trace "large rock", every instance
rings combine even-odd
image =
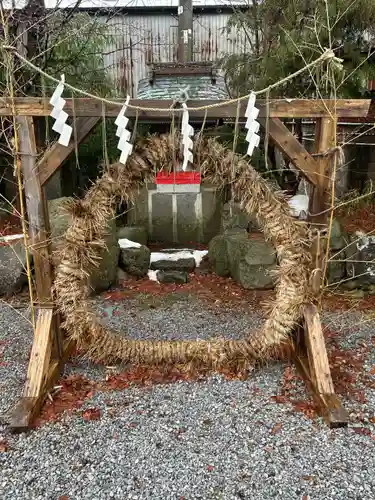
[[[129,274],[119,267],[118,266],[117,273],[117,285],[121,285],[126,281],[127,281],[131,278]]]
[[[345,279],[346,275],[346,263],[344,262],[334,260],[328,262],[327,269],[327,280],[329,285],[338,284]],[[340,260],[345,258],[345,254],[341,254],[334,258]]]
[[[92,270],[89,281],[90,287],[96,292],[106,291],[110,286],[116,282],[118,265],[120,250],[118,243],[116,221],[111,219],[106,229],[105,239],[106,247],[100,253],[101,258],[99,266]],[[66,204],[72,199],[65,197],[48,201],[48,206],[51,230],[52,248],[53,251],[57,250],[64,242],[64,235],[71,223],[71,215],[65,210]]]
[[[146,226],[133,226],[127,225],[129,226],[123,226],[118,228],[118,239],[126,239],[143,245],[147,245],[148,239],[148,232]]]
[[[350,236],[350,244],[346,250],[347,268],[347,275],[362,286],[367,286],[375,284],[375,236],[367,236],[362,233],[357,233]]]
[[[263,240],[253,239],[249,238],[246,232],[239,233],[228,233],[219,235],[212,240],[209,246],[209,259],[216,273],[222,276],[226,276],[230,275],[233,279],[247,289],[265,289],[274,287],[274,278],[271,273],[276,267],[276,257],[274,248]]]
[[[211,240],[209,244],[208,251],[208,258],[210,265],[214,271],[217,275],[222,277],[226,277],[230,276],[230,270],[228,254],[227,249],[227,235],[218,235]]]
[[[161,283],[169,283],[184,284],[188,282],[188,273],[180,271],[172,270],[168,270],[164,271],[158,271],[156,277],[157,275],[157,280]]]
[[[348,245],[349,241],[349,236],[344,230],[341,223],[337,219],[333,219],[332,224],[330,236],[330,250],[335,250],[335,251],[343,249]]]
[[[138,277],[146,276],[149,268],[150,261],[150,257],[151,253],[149,248],[144,245],[141,245],[132,247],[121,248],[120,259],[120,266],[123,270],[131,275]]]
[[[193,272],[196,266],[195,258],[178,258],[180,259],[172,260],[164,259],[156,260],[152,262],[150,268],[153,270],[167,271],[172,270],[183,272],[189,272],[187,273]]]
[[[26,286],[28,282],[26,271],[27,268],[26,263],[26,253],[23,241],[19,241],[5,246],[0,246],[0,295],[4,295],[9,296],[22,290],[24,286]],[[30,252],[30,263],[32,266],[32,257]]]
[[[256,232],[260,230],[257,222],[255,216],[251,216],[241,209],[239,203],[235,203],[234,201],[230,201],[224,205],[222,210],[221,227],[221,232],[225,232],[237,230],[240,232],[241,230],[246,229],[250,232]]]

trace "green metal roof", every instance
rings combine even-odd
[[[187,90],[189,99],[200,99],[204,100],[215,99],[228,99],[229,97],[224,81],[223,77],[216,77],[215,83],[213,83],[211,77],[207,75],[186,75],[182,76],[157,76],[152,85],[149,79],[144,79],[139,82],[137,94],[137,99],[180,99],[182,91]]]

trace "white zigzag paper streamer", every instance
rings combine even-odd
[[[249,143],[247,151],[247,155],[252,156],[255,147],[258,147],[260,142],[260,137],[258,133],[260,128],[260,124],[256,120],[259,114],[259,109],[255,107],[256,95],[252,92],[249,97],[249,98],[245,115],[247,119],[245,126],[247,130],[246,141]]]
[[[125,103],[122,108],[115,121],[115,123],[117,126],[116,136],[120,138],[118,144],[118,148],[121,152],[119,163],[125,164],[127,160],[133,149],[132,145],[129,141],[131,136],[131,132],[125,128],[128,126],[129,119],[125,115],[126,110],[130,100],[130,96],[127,96]]]
[[[193,155],[192,150],[193,146],[193,142],[191,138],[194,134],[194,129],[189,123],[189,114],[187,108],[186,103],[182,103],[183,110],[182,123],[181,127],[183,150],[183,159],[182,170],[185,172],[189,162],[193,163]]]
[[[56,132],[60,134],[58,142],[60,144],[67,147],[69,144],[72,133],[72,127],[66,123],[68,115],[63,109],[66,103],[66,102],[61,96],[63,92],[64,88],[65,80],[65,76],[61,74],[61,80],[55,90],[49,102],[53,107],[50,116],[56,120],[52,128]]]

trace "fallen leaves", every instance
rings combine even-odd
[[[109,374],[104,382],[96,383],[91,381],[80,375],[74,375],[64,378],[59,382],[60,388],[59,392],[50,400],[46,402],[39,417],[33,426],[38,427],[47,422],[51,422],[59,420],[64,412],[71,414],[82,407],[86,400],[92,397],[96,391],[101,390],[101,391],[122,390],[127,388],[131,385],[137,385],[145,387],[150,387],[156,384],[166,384],[178,382],[178,381],[197,380],[201,378],[206,374],[191,370],[184,367],[164,367],[157,368],[143,365],[131,367],[126,371],[119,373]],[[88,421],[100,420],[101,416],[100,410],[95,408],[90,408],[82,412],[82,416],[83,420]]]
[[[0,453],[5,452],[7,452],[9,449],[9,445],[7,441],[3,438],[0,438]]]
[[[272,396],[271,399],[273,399],[276,403],[283,404],[287,403],[288,401],[286,397],[281,395],[275,395],[277,396]]]
[[[342,348],[343,332],[338,332],[324,327],[324,332],[332,379],[336,394],[344,398],[354,400],[361,404],[367,403],[366,389],[375,389],[375,365],[367,371],[364,366],[370,351],[373,347],[371,342],[365,342],[361,343],[354,348]],[[311,398],[307,399],[301,396],[305,383],[304,379],[295,369],[293,365],[286,367],[283,375],[282,386],[279,394],[272,397],[272,400],[279,404],[289,403],[296,411],[303,413],[307,418],[315,420],[318,413],[316,404]],[[371,423],[375,423],[375,416],[374,419]]]
[[[325,291],[322,302],[322,306],[324,310],[332,312],[338,312],[350,310],[365,311],[372,312],[375,308],[375,295],[369,295],[364,297],[358,298],[352,296],[348,294],[333,292]]]
[[[357,434],[368,436],[372,436],[371,430],[369,428],[363,427],[353,427],[353,431]]]
[[[315,419],[317,415],[315,406],[312,400],[308,399],[304,400],[300,398],[300,388],[303,387],[304,382],[301,376],[296,372],[295,368],[291,366],[287,366],[284,371],[280,394],[271,397],[272,400],[279,404],[289,404],[293,407],[295,411],[303,413],[308,419]],[[276,427],[275,433],[280,430]]]
[[[271,432],[272,435],[274,435],[281,431],[282,427],[282,424],[280,423],[276,423],[272,429]]]
[[[0,236],[7,236],[17,234],[22,234],[22,227],[21,225],[19,216],[10,214],[9,214],[5,217],[3,217],[4,213],[3,211],[2,215],[2,219],[0,223]]]
[[[140,365],[132,367],[122,373],[111,375],[108,377],[105,383],[100,385],[101,390],[120,390],[128,388],[132,384],[144,386],[151,386],[157,384],[166,384],[184,380],[196,380],[201,377],[199,373],[187,370],[185,367],[153,367]]]
[[[88,395],[92,395],[95,384],[91,381],[80,375],[73,375],[62,379],[59,383],[60,387],[59,392],[50,400],[47,401],[42,410],[34,425],[36,428],[44,423],[59,420],[64,412],[71,413],[82,406],[85,401],[88,397]]]
[[[304,475],[303,474],[302,479],[306,481],[310,481],[314,480],[314,476],[308,475]]]
[[[259,308],[259,304],[274,297],[274,291],[270,290],[246,290],[230,278],[220,277],[214,274],[205,274],[191,273],[189,282],[185,284],[162,284],[152,281],[147,278],[143,279],[132,278],[124,282],[124,288],[106,293],[105,300],[116,302],[121,302],[130,297],[134,297],[144,294],[154,297],[165,297],[172,294],[196,295],[210,306],[215,307],[252,306]],[[120,314],[113,308],[113,315]]]
[[[87,422],[90,421],[95,421],[100,420],[101,417],[101,413],[99,409],[95,408],[91,408],[82,412],[82,416],[83,420]]]
[[[346,232],[353,233],[360,230],[366,233],[371,232],[375,226],[375,204],[369,204],[364,207],[360,207],[351,213],[349,214],[344,210],[339,214],[341,215],[340,220],[342,223]]]
[[[375,383],[365,371],[364,364],[370,348],[366,345],[358,347],[354,349],[344,349],[340,347],[337,339],[327,343],[327,351],[331,370],[331,374],[336,393],[347,398],[353,399],[364,404],[367,400],[364,391],[364,387],[370,387]]]

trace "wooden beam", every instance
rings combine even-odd
[[[329,199],[330,177],[334,159],[334,154],[330,153],[326,154],[334,144],[334,139],[336,128],[336,122],[331,118],[322,118],[316,121],[315,136],[315,144],[314,148],[316,153],[322,155],[315,158],[316,168],[317,182],[314,187],[310,201],[309,211],[310,215],[309,218],[312,223],[322,230],[325,227],[328,215],[327,211]]]
[[[76,130],[77,145],[73,135],[68,147],[63,146],[58,143],[54,143],[51,147],[47,149],[42,158],[38,164],[39,177],[41,186],[43,186],[53,175],[60,166],[69,156],[75,149],[78,144],[82,142],[98,123],[100,119],[99,117],[91,117],[87,118],[83,117],[78,117],[75,124]]]
[[[34,335],[34,340],[30,356],[26,383],[25,384],[23,396],[26,397],[39,397],[44,386],[50,362],[52,341],[51,336],[51,330],[53,314],[53,307],[48,308],[41,308],[38,313],[38,318]]]
[[[10,430],[15,433],[21,432],[29,430],[32,425],[34,419],[39,413],[47,397],[49,391],[51,391],[58,380],[61,374],[64,365],[71,355],[74,347],[74,342],[66,340],[64,345],[61,359],[52,361],[48,367],[48,369],[41,392],[36,396],[23,396],[12,410],[10,418]]]
[[[49,220],[43,191],[40,184],[39,177],[36,172],[36,163],[37,151],[32,117],[28,116],[21,116],[16,118],[19,141],[19,148],[21,155],[21,165],[23,177],[23,183],[26,201],[28,217],[29,236],[34,263],[35,277],[37,297],[40,304],[48,304],[52,302],[53,269],[50,257],[50,235]],[[56,316],[53,332],[54,339],[53,354],[55,357],[61,355],[62,343],[62,336],[58,325]]]
[[[305,340],[306,344],[311,382],[314,386],[319,397],[324,403],[327,413],[326,417],[330,425],[334,427],[347,425],[348,417],[347,413],[341,405],[335,393],[329,365],[328,355],[326,350],[325,341],[321,325],[320,317],[316,306],[310,304],[304,307],[305,331]]]
[[[320,395],[329,394],[334,393],[334,388],[331,376],[324,338],[321,326],[320,317],[315,305],[309,304],[304,308],[304,316],[306,324],[306,337],[305,335],[310,366],[314,384],[315,384]]]
[[[316,173],[317,165],[314,159],[306,150],[303,146],[284,124],[279,118],[273,118],[268,121],[268,128],[270,137],[277,147],[288,157],[295,167],[299,169],[306,179],[314,185],[316,185],[318,181]],[[264,128],[266,127],[266,119],[260,117],[259,121]]]
[[[342,118],[347,117],[367,117],[372,100],[366,99],[348,100],[340,99],[336,101],[325,100],[280,99],[269,102],[269,117],[274,118],[319,118],[329,116],[329,109],[334,109],[337,116]],[[154,110],[144,111],[138,111],[138,121],[152,121],[171,120],[170,108],[174,105],[174,101],[169,99],[163,100],[150,99],[146,100],[134,99],[129,104],[146,108],[154,108]],[[52,109],[48,98],[25,97],[15,99],[16,114],[20,116],[48,116]],[[72,99],[67,99],[64,109],[70,116],[101,117],[103,113],[103,105],[101,101],[90,98],[76,98],[74,102],[74,112]],[[211,119],[228,119],[235,120],[237,115],[237,102],[221,106],[210,108],[207,117]],[[105,116],[110,117],[116,117],[124,100],[118,99],[111,99],[119,105],[105,104]],[[12,116],[11,102],[10,98],[0,98],[0,116]],[[188,101],[188,106],[192,108],[212,105],[224,101],[214,100],[193,100]],[[205,108],[197,111],[189,111],[190,121],[205,119]],[[268,116],[266,100],[258,100],[257,105],[260,109],[260,117],[264,118]],[[240,116],[244,117],[247,104],[246,100],[241,102]],[[127,113],[128,118],[135,118],[137,114],[136,110],[128,108]]]

